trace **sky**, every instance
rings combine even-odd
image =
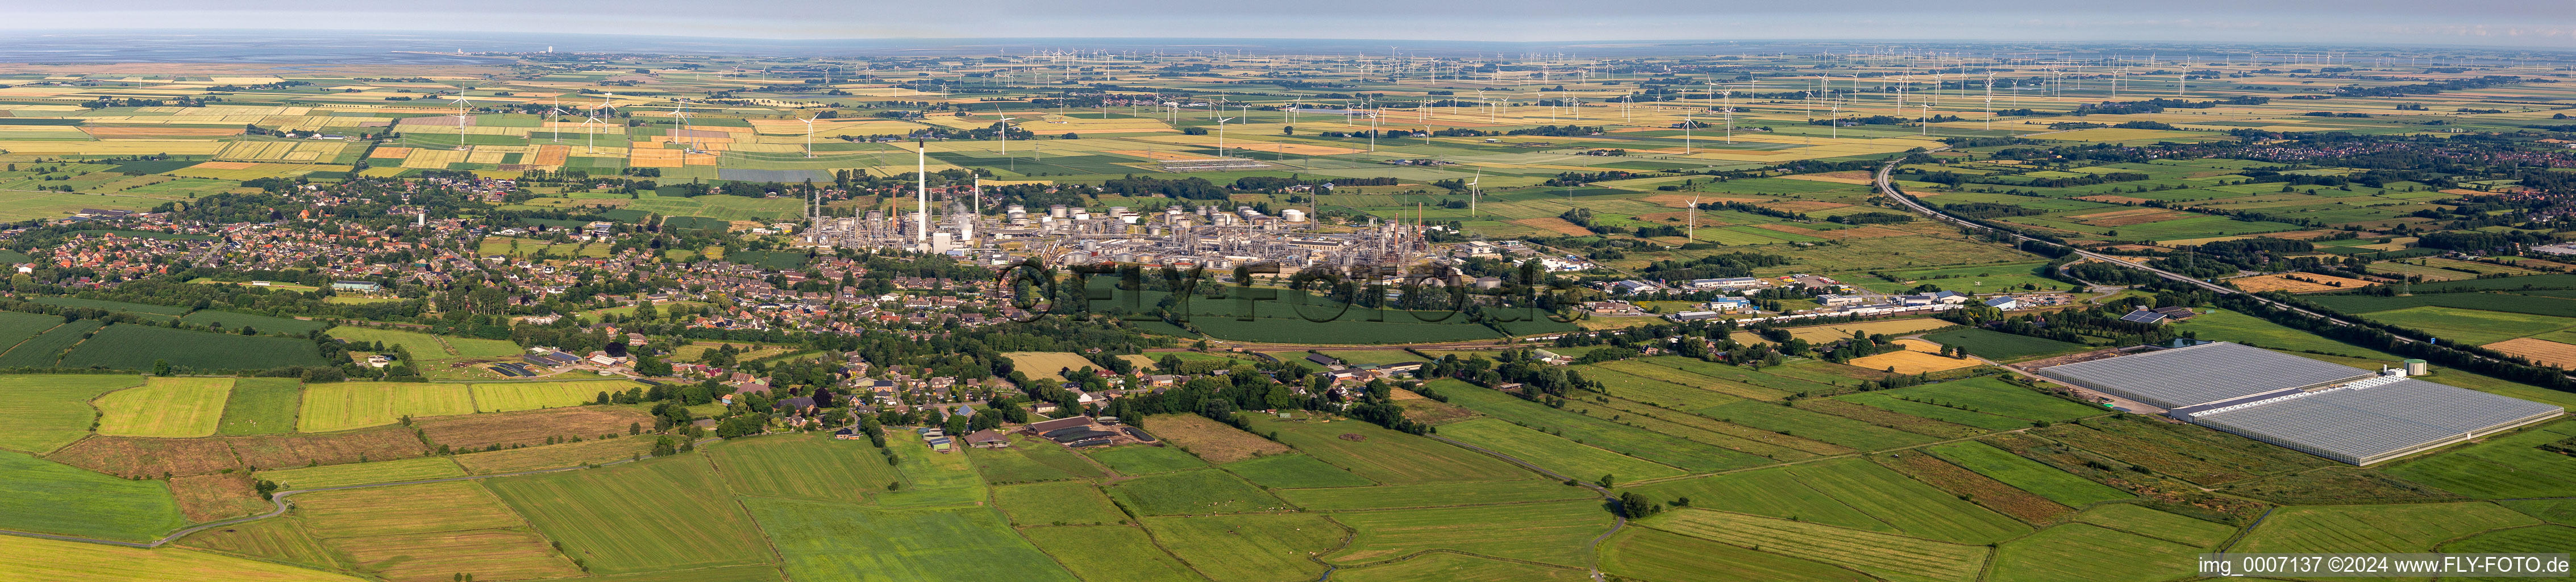
[[[0,31],[277,29],[619,34],[774,39],[956,38],[1276,38],[1505,41],[1736,40],[1861,39],[1999,41],[2138,41],[2473,45],[2560,49],[2576,48],[2576,0],[2165,0],[2154,2],[1987,0],[1836,0],[1829,2],[1700,0],[1530,1],[1313,0],[1215,3],[1174,0],[949,0],[922,2],[819,0],[437,0],[425,2],[367,2],[347,0],[119,0],[115,2],[15,2]]]

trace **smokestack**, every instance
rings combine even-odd
[[[917,241],[929,241],[929,216],[927,206],[926,167],[926,142],[917,141],[917,205],[918,211],[917,226]]]

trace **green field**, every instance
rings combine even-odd
[[[2429,552],[2437,543],[2486,530],[2537,524],[2536,519],[2490,502],[2436,504],[2336,506],[2300,506],[2277,509],[2230,551],[2257,552]]]
[[[150,550],[0,535],[0,551],[14,556],[46,556],[44,560],[23,560],[14,566],[13,576],[27,580],[81,582],[121,580],[260,580],[268,582],[360,582],[366,579],[243,558],[175,548]]]
[[[2134,504],[2114,503],[2089,508],[2073,516],[2073,520],[2197,547],[2212,547],[2224,541],[2236,533],[2236,527],[2161,511]]]
[[[1176,448],[1157,446],[1122,446],[1087,451],[1088,456],[1121,474],[1137,475],[1168,472],[1208,466],[1206,462]]]
[[[1221,467],[1263,487],[1284,489],[1295,488],[1360,487],[1376,484],[1340,468],[1301,454],[1267,456],[1226,463]]]
[[[1289,504],[1230,473],[1211,469],[1204,469],[1140,477],[1122,481],[1106,487],[1110,496],[1131,511],[1139,515],[1200,515],[1281,511],[1291,509]]]
[[[122,479],[12,452],[0,452],[0,473],[10,477],[0,480],[0,529],[133,541],[151,541],[188,523],[179,512],[177,502],[163,481]]]
[[[98,398],[94,404],[99,410],[98,433],[102,435],[177,438],[210,436],[215,433],[234,383],[232,378],[149,378],[143,386],[112,392]]]
[[[298,431],[325,432],[395,423],[404,416],[420,417],[470,414],[475,412],[467,385],[455,384],[360,382],[316,384],[307,386],[297,420]]]
[[[0,398],[0,448],[46,453],[87,436],[99,413],[88,403],[91,399],[109,392],[141,385],[144,379],[140,376],[107,374],[103,375],[0,375],[0,391],[9,394],[9,398]]]
[[[1756,466],[1772,462],[1767,459],[1562,410],[1523,400],[1498,391],[1477,389],[1462,389],[1443,393],[1453,403],[1521,426],[1543,430],[1571,441],[1677,468],[1685,472],[1715,471]],[[1579,478],[1591,478],[1598,475],[1569,475]]]
[[[1988,543],[2029,531],[2017,522],[1865,460],[1847,458],[1651,485],[1638,489],[1664,501],[1688,497],[1690,506],[1962,543]]]
[[[1970,582],[1977,579],[1987,560],[1987,548],[1801,522],[1692,509],[1670,511],[1634,524],[1649,528],[1846,567],[1888,580],[1903,582]]]
[[[1307,489],[1283,489],[1275,491],[1280,497],[1309,510],[1328,511],[1386,509],[1463,505],[1521,503],[1590,498],[1598,497],[1596,492],[1550,480],[1521,480],[1462,483],[1448,483]]]
[[[2085,346],[2053,340],[1971,328],[1954,330],[1924,335],[1924,339],[1948,346],[1960,346],[1977,356],[2000,361],[2012,361],[2082,351]]]
[[[901,480],[901,476],[876,449],[862,441],[836,441],[823,433],[733,439],[703,448],[733,493],[740,495],[854,503],[866,503],[868,492],[885,492],[884,485]]]
[[[993,508],[872,510],[850,505],[753,497],[743,502],[777,548],[791,579],[911,582],[1018,580],[1074,582],[1075,577],[1013,531]],[[765,549],[755,540],[749,549],[765,555]]]
[[[280,434],[293,432],[304,388],[299,381],[289,378],[235,378],[229,398],[225,404],[218,433],[228,435]]]
[[[210,327],[227,333],[239,333],[246,328],[258,334],[302,336],[310,332],[325,329],[332,326],[327,322],[209,310],[198,310],[180,318],[181,322],[193,325]]]
[[[1144,529],[1131,526],[1108,526],[1104,527],[1038,527],[1022,529],[1019,533],[1074,574],[1087,582],[1197,582],[1206,580],[1177,559],[1156,546]]]
[[[2203,548],[2081,523],[2059,525],[2000,545],[1995,557],[1997,575],[1988,579],[2000,582],[2050,582],[2076,579],[2109,582],[2149,582],[2189,577],[2197,571],[2193,561]]]
[[[189,308],[185,307],[157,305],[66,297],[37,297],[28,300],[41,304],[122,312],[168,316],[165,320],[174,319],[189,312]]]
[[[1071,525],[1123,525],[1129,518],[1093,485],[1083,482],[1048,482],[994,487],[993,500],[1017,526]]]
[[[103,367],[116,369],[151,370],[160,360],[185,370],[261,370],[289,366],[314,366],[328,364],[310,340],[260,336],[238,336],[137,325],[110,325],[65,354],[61,365],[68,367]]]
[[[461,476],[466,473],[452,460],[446,457],[433,456],[399,460],[260,471],[253,475],[258,478],[279,483],[290,489],[306,489],[419,480]]]
[[[607,468],[487,480],[483,482],[549,538],[564,544],[571,555],[586,559],[593,572],[624,573],[770,562],[760,531],[726,493],[724,484],[703,456],[682,455]]]
[[[1834,444],[1859,450],[1880,450],[1910,446],[1935,441],[1933,437],[1872,424],[1867,422],[1770,402],[1746,401],[1696,411],[1701,415],[1728,422]]]
[[[85,339],[86,335],[101,328],[106,323],[92,319],[85,319],[64,324],[19,344],[0,356],[0,368],[55,368],[64,350]]]
[[[1211,579],[1232,582],[1307,582],[1319,579],[1327,567],[1309,559],[1309,554],[1319,554],[1341,546],[1347,530],[1319,514],[1273,514],[1220,516],[1144,518],[1144,525],[1164,548]]]
[[[1816,562],[1643,527],[1624,528],[1600,545],[1600,563],[1603,571],[1620,576],[1647,580],[1749,582],[1867,582],[1875,579],[1851,570]]]
[[[1328,561],[1343,564],[1367,563],[1438,548],[1471,554],[1576,567],[1589,566],[1590,558],[1583,544],[1607,531],[1614,518],[1595,501],[1569,501],[1549,503],[1338,513],[1333,518],[1358,532],[1347,547],[1324,558]]]
[[[1370,480],[1391,485],[1456,482],[1518,480],[1534,476],[1530,472],[1485,455],[1454,446],[1360,422],[1321,424],[1280,420],[1254,415],[1248,423],[1255,433],[1275,433],[1278,440],[1308,454]],[[1340,438],[1343,434],[1355,435],[1357,440]]]
[[[2502,436],[2492,436],[2480,443],[2450,449],[2435,455],[2405,461],[2380,469],[2391,475],[2474,498],[2523,498],[2576,496],[2576,459],[2536,449],[2538,445],[2576,437],[2576,423],[2559,421]]]
[[[330,329],[328,336],[355,341],[369,341],[401,346],[413,358],[424,361],[434,361],[467,358],[487,358],[512,356],[524,353],[517,345],[508,341],[439,336],[430,334],[385,328],[343,326]]]
[[[1907,413],[1930,410],[1934,407],[1954,413],[2001,416],[2023,422],[1994,429],[2003,430],[2027,427],[2030,421],[2063,422],[2107,413],[2101,409],[2055,397],[2009,383],[2000,376],[1984,376],[1920,386],[1862,393],[1837,398]]]
[[[1676,476],[1688,473],[1683,470],[1585,445],[1493,418],[1482,418],[1440,426],[1442,436],[1508,455],[1572,478],[1588,480],[1603,476],[1613,476],[1618,482]]]
[[[896,470],[904,477],[900,490],[876,496],[878,505],[888,507],[930,507],[973,504],[985,501],[987,497],[985,484],[965,454],[933,452],[917,433],[910,431],[890,431],[887,447],[896,453]]]
[[[2423,331],[2443,342],[2479,345],[2523,337],[2576,326],[2576,318],[2533,315],[2435,306],[2421,306],[2359,314],[2372,321]]]
[[[1926,447],[1926,451],[1944,460],[2012,486],[2071,507],[2082,507],[2091,503],[2131,498],[2129,494],[1976,441],[1966,441]]]
[[[64,323],[62,317],[38,314],[15,312],[0,312],[0,345],[0,352],[4,352],[10,348],[37,336]]]
[[[1095,478],[1103,475],[1100,469],[1069,449],[1050,441],[1013,434],[1010,438],[1011,446],[996,448],[974,448],[967,451],[977,470],[988,483],[997,484]]]
[[[582,380],[581,381],[555,382],[479,383],[471,385],[472,398],[477,412],[493,412],[577,406],[594,402],[600,392],[622,392],[641,384],[625,380]]]
[[[2196,333],[2198,339],[2232,342],[2280,350],[2328,353],[2392,361],[2398,357],[2377,351],[2347,344],[2284,326],[2259,318],[2231,311],[2210,310],[2187,321],[2171,324],[2174,329]]]

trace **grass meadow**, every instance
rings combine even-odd
[[[94,404],[101,411],[98,432],[105,435],[178,438],[210,436],[216,432],[234,383],[233,378],[149,378],[143,386],[116,391],[100,397]]]

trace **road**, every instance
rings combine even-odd
[[[562,472],[617,465],[632,462],[638,459],[626,459],[591,465],[585,465],[471,476],[287,490],[275,492],[271,500],[273,508],[266,513],[197,525],[176,531],[156,541],[145,543],[7,530],[0,530],[0,535],[6,535],[146,549],[157,548],[196,533],[209,529],[234,525],[276,517],[286,512],[290,506],[288,497],[303,493],[464,481]],[[722,438],[710,438],[698,441],[698,446],[723,440]]]

